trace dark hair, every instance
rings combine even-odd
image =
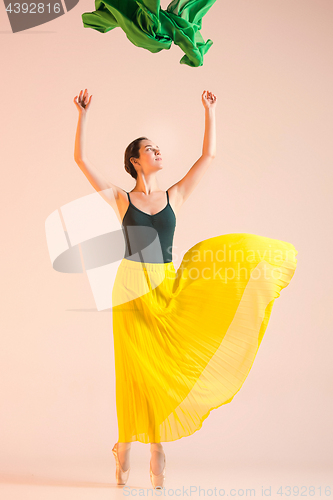
[[[135,179],[137,179],[137,174],[136,170],[134,166],[130,160],[131,157],[138,158],[140,157],[139,149],[140,149],[142,139],[143,140],[148,140],[148,138],[146,137],[140,137],[131,142],[127,147],[125,151],[124,158],[124,165],[126,172],[127,172]]]

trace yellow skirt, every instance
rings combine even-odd
[[[298,252],[291,243],[247,233],[235,233],[210,238],[198,243],[186,252],[177,271],[172,263],[144,263],[123,259],[118,268],[112,292],[112,308],[116,385],[116,400],[119,442],[139,441],[143,443],[173,441],[192,434],[200,429],[211,410],[230,402],[242,386],[252,366],[269,320],[274,301],[289,283],[296,269]]]

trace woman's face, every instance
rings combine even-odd
[[[140,148],[140,157],[138,160],[144,172],[159,171],[162,167],[163,162],[159,147],[154,144],[151,140],[142,140]]]

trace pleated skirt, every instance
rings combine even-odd
[[[201,428],[210,411],[230,402],[242,386],[250,371],[269,321],[274,301],[291,281],[297,265],[297,251],[291,243],[247,233],[235,233],[210,238],[198,243],[186,252],[177,271],[172,263],[144,263],[123,259],[118,267],[112,293],[112,314],[116,383],[116,402],[118,426],[118,442],[138,441],[144,443],[173,441],[192,434]]]

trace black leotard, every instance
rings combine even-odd
[[[127,192],[129,205],[122,221],[122,227],[125,239],[126,248],[124,258],[131,260],[149,263],[163,263],[172,262],[172,252],[173,240],[176,223],[176,216],[169,202],[169,198],[168,191],[166,191],[167,199],[167,204],[162,210],[155,214],[151,215],[144,212],[133,205]]]

